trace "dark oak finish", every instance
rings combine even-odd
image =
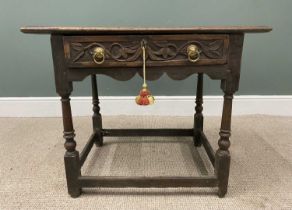
[[[63,122],[64,132],[65,144],[64,144],[66,151],[64,158],[68,192],[72,197],[78,197],[81,193],[81,188],[78,182],[78,178],[81,174],[81,168],[80,164],[79,153],[76,149],[76,141],[74,140],[75,134],[73,126],[71,109],[70,100],[70,95],[72,91],[72,82],[69,82],[66,77],[65,63],[64,56],[62,52],[62,36],[57,36],[55,37],[51,37],[51,44],[53,49],[52,53],[54,64],[55,74],[56,88],[57,92],[61,97],[62,108]]]
[[[141,40],[148,44],[146,46],[147,66],[149,67],[156,66],[176,66],[189,65],[187,53],[187,47],[191,44],[195,44],[199,46],[202,52],[199,61],[194,64],[197,65],[205,65],[224,64],[227,62],[228,44],[228,35],[207,35],[203,34],[199,35],[189,35],[185,34],[180,36],[174,35],[145,35],[141,36],[137,35],[125,36],[89,36],[85,37],[81,36],[64,36],[64,42],[65,56],[69,67],[74,68],[92,68],[101,67],[105,68],[116,67],[141,67],[142,63],[141,57],[142,59]],[[94,47],[101,47],[105,49],[106,58],[104,63],[100,64],[96,64],[93,60],[92,56]]]
[[[149,187],[147,188],[153,187],[157,188],[172,187],[212,187],[216,186],[218,182],[215,176],[205,177],[120,177],[116,176],[98,177],[92,177],[85,176],[78,178],[81,185],[88,188],[95,187],[121,187],[119,188],[128,187],[136,187],[140,188]]]
[[[202,131],[200,136],[201,140],[202,143],[211,162],[214,167],[215,164],[215,153],[208,140],[206,136],[203,131]]]
[[[203,108],[202,103],[203,105],[203,75],[204,74],[200,73],[198,75],[197,87],[196,98],[196,103],[194,119],[194,142],[195,146],[201,146],[202,142],[201,138],[201,134],[203,130],[203,113],[202,115]]]
[[[84,147],[84,148],[80,154],[80,163],[81,167],[82,167],[87,157],[91,150],[93,145],[96,141],[96,136],[99,134],[96,132],[94,133],[93,133],[90,137],[88,141]]]
[[[103,129],[102,134],[103,132],[103,136],[193,136],[193,130],[191,129]]]
[[[193,34],[206,33],[211,34],[215,33],[216,34],[220,33],[224,34],[237,33],[257,33],[268,32],[272,30],[272,27],[262,26],[211,26],[189,27],[163,28],[163,27],[156,28],[154,27],[145,28],[131,27],[115,27],[111,28],[105,27],[53,27],[31,26],[21,27],[21,31],[25,33],[46,34],[58,34],[71,35],[80,34],[82,35],[101,34],[109,35],[114,34],[126,34],[130,35],[135,34]]]
[[[96,145],[98,146],[102,146],[103,144],[102,128],[102,117],[100,113],[100,110],[98,92],[97,86],[96,75],[91,75],[92,93],[93,112],[94,113],[92,117],[93,125],[93,132],[95,132],[95,137],[94,135]]]
[[[231,119],[232,101],[233,95],[231,94],[225,94],[224,97],[223,113],[222,116],[221,127],[219,135],[220,135],[220,138],[218,142],[219,148],[216,153],[215,158],[215,173],[218,178],[219,183],[218,184],[219,188],[219,192],[218,193],[219,197],[223,197],[226,194],[227,190],[228,181],[230,164],[230,154],[228,149],[230,145],[229,137],[231,136]]]
[[[251,26],[229,27],[201,27],[179,28],[112,28],[90,27],[24,27],[20,30],[25,33],[51,34],[51,42],[54,68],[56,91],[61,96],[65,145],[66,152],[64,157],[68,191],[72,197],[78,197],[81,192],[81,188],[94,187],[219,187],[218,196],[223,197],[227,192],[230,164],[230,151],[229,153],[231,130],[232,100],[234,93],[238,90],[240,77],[240,67],[244,36],[245,33],[270,32],[271,28],[263,26]],[[138,74],[142,74],[141,42],[146,43],[146,52],[147,80],[158,80],[164,73],[174,80],[182,80],[193,74],[198,74],[195,111],[193,128],[187,129],[104,129],[102,125],[102,118],[100,110],[96,75],[105,74],[117,80],[126,81]],[[189,136],[193,138],[195,146],[203,146],[214,168],[214,175],[205,177],[91,177],[81,175],[81,168],[94,144],[101,147],[105,136]],[[91,76],[93,113],[92,119],[93,125],[93,133],[81,153],[77,152],[70,102],[70,96],[73,89],[72,82],[83,80],[86,76]],[[203,131],[203,77],[204,73],[212,79],[221,80],[221,88],[224,93],[224,100],[221,124],[218,143],[219,147],[215,153]],[[191,45],[196,45],[200,50],[198,62],[190,62],[187,48]],[[100,63],[92,58],[97,46],[104,50],[104,62]]]

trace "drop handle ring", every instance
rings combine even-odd
[[[101,47],[97,47],[93,49],[93,53],[92,58],[93,56],[93,61],[97,64],[102,64],[104,62],[105,58],[105,50]]]
[[[197,45],[191,44],[193,45],[189,45],[187,48],[187,52],[188,58],[189,61],[194,63],[198,61],[199,61],[200,57],[200,55],[201,51]]]

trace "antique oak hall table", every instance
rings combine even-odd
[[[64,157],[68,191],[72,197],[79,197],[82,188],[101,187],[218,187],[218,197],[223,197],[227,191],[230,163],[230,155],[229,151],[230,141],[231,115],[233,94],[238,90],[239,83],[241,58],[245,33],[251,33],[270,32],[271,28],[263,26],[229,27],[201,27],[179,28],[112,28],[90,27],[24,27],[20,30],[25,33],[42,34],[50,34],[53,59],[56,90],[61,97],[65,144],[66,153]],[[174,80],[182,80],[196,73],[198,77],[195,103],[194,126],[189,129],[106,129],[102,127],[102,118],[100,111],[96,77],[97,73],[107,75],[117,80],[127,81],[138,73],[142,75],[142,67],[145,62],[147,69],[147,79],[156,80],[165,73]],[[175,177],[169,176],[147,177],[143,176],[133,177],[103,176],[81,176],[81,168],[94,144],[101,147],[105,136],[191,136],[196,147],[203,145],[214,168],[214,175],[195,177]],[[93,123],[93,133],[81,153],[77,152],[70,103],[70,96],[73,82],[82,80],[90,74],[92,83]],[[222,117],[218,143],[219,147],[215,153],[203,131],[203,74],[207,75],[212,79],[221,81],[221,88],[224,93],[224,97]],[[146,49],[146,55],[141,51]]]

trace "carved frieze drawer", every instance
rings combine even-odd
[[[195,35],[141,35],[89,36],[64,36],[64,51],[68,67],[73,68],[89,68],[102,67],[106,68],[119,67],[138,67],[142,66],[142,57],[141,42],[146,43],[146,63],[148,67],[155,66],[177,66],[226,64],[227,60],[229,41],[229,35],[212,34],[208,35],[202,34],[197,34]],[[189,61],[188,52],[188,46],[195,45],[200,49],[200,58],[196,63]],[[104,60],[99,64],[95,62],[93,57],[96,48],[103,48]]]

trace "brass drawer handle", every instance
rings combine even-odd
[[[196,45],[192,45],[194,44],[190,45],[187,48],[188,59],[189,61],[194,63],[198,61],[200,58],[200,54],[201,52],[198,46]]]
[[[93,49],[93,61],[97,64],[102,64],[104,62],[105,58],[105,50],[101,47],[97,47]]]

